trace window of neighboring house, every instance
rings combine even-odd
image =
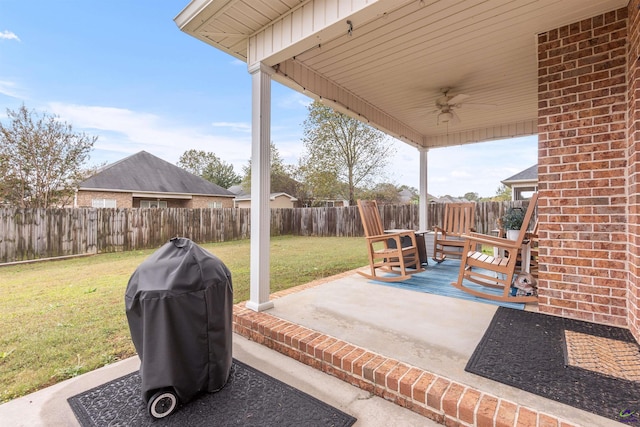
[[[141,200],[140,203],[140,208],[167,208],[167,202],[165,201],[149,200]]]
[[[92,207],[95,208],[116,208],[116,200],[114,199],[92,199]]]
[[[222,202],[218,201],[214,201],[212,202],[208,202],[207,208],[222,208]]]

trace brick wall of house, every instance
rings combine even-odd
[[[76,201],[77,199],[77,207],[92,207],[92,199],[115,199],[117,208],[132,208],[132,193],[97,191],[78,191]]]
[[[92,207],[92,199],[116,199],[116,208],[138,208],[140,205],[140,200],[159,200],[156,198],[132,198],[132,193],[120,192],[96,191],[78,191],[77,196],[77,207]],[[193,196],[192,199],[159,199],[167,202],[167,208],[190,208],[194,209],[205,208],[209,208],[208,203],[214,201],[221,202],[223,208],[233,208],[233,198],[227,197],[219,197]]]
[[[150,197],[134,197],[132,200],[132,208],[140,208],[141,202],[146,201],[155,202],[159,201],[166,202],[166,208],[190,208],[191,199],[181,199]]]
[[[629,328],[633,333],[636,339],[640,342],[640,0],[632,0],[629,4],[629,21],[628,62],[629,66],[628,73],[628,82],[629,86],[628,97],[628,117],[629,121],[628,132],[628,186],[629,208],[628,213],[629,235],[629,293],[628,308]]]
[[[540,232],[540,311],[561,316],[608,324],[628,326],[627,293],[629,287],[627,213],[627,83],[627,7],[544,33],[538,36],[539,108],[539,179],[540,199],[538,212]]]
[[[193,196],[189,208],[197,209],[200,208],[209,208],[208,203],[213,202],[221,202],[223,208],[233,208],[233,198],[229,197],[213,197],[197,196]]]

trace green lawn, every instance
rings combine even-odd
[[[0,402],[6,401],[135,354],[130,337],[124,309],[124,293],[130,276],[136,268],[154,250],[146,250],[19,265],[0,267],[0,314],[2,321],[0,332]],[[306,237],[283,236],[271,238],[271,287],[274,292],[368,264],[364,238]],[[235,303],[249,299],[249,240],[201,245],[225,262],[232,273]]]

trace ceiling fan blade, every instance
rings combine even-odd
[[[453,110],[451,110],[453,117],[451,121],[452,126],[453,125],[458,124],[461,122],[460,118],[457,113]]]
[[[449,99],[447,103],[450,105],[457,104],[464,102],[466,99],[470,98],[470,95],[462,94],[458,94]]]
[[[462,104],[455,107],[461,108],[464,106],[465,108],[470,107],[481,109],[492,109],[497,107],[497,105],[495,104],[475,103],[466,103]]]

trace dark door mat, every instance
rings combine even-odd
[[[307,394],[234,359],[229,380],[223,389],[214,393],[204,393],[193,400],[181,406],[172,414],[163,419],[155,420],[148,415],[146,405],[141,396],[141,379],[137,371],[72,397],[68,401],[76,416],[82,426],[221,426],[318,426],[347,427],[355,424],[355,418]]]
[[[565,331],[613,340],[638,347],[631,333],[626,329],[548,315],[499,307],[482,339],[474,351],[465,369],[469,372],[608,418],[628,423],[629,416],[637,417],[636,413],[640,410],[640,382],[627,380],[622,376],[609,375],[572,365],[567,359]],[[591,344],[587,339],[587,347]]]

